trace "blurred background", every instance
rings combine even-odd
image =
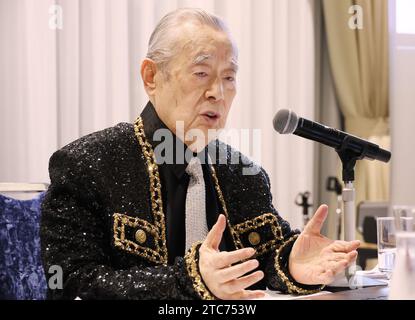
[[[30,182],[49,183],[48,160],[54,151],[82,136],[122,122],[133,122],[148,101],[139,74],[141,60],[145,57],[150,34],[161,17],[179,7],[200,7],[221,16],[228,24],[239,48],[238,92],[228,120],[228,128],[261,129],[260,155],[254,158],[270,173],[275,207],[296,228],[303,227],[303,209],[295,203],[301,193],[309,192],[310,215],[321,202],[330,204],[330,213],[324,232],[332,238],[337,237],[336,216],[337,198],[335,190],[327,190],[328,177],[340,177],[340,163],[334,150],[293,135],[280,136],[272,128],[272,118],[279,109],[293,109],[299,116],[320,122],[370,140],[392,151],[392,161],[388,164],[361,160],[356,170],[356,205],[363,201],[415,205],[415,144],[412,131],[415,115],[415,19],[415,1],[406,0],[112,0],[0,0],[0,182]]]

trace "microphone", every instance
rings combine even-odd
[[[297,116],[292,110],[283,109],[278,111],[273,120],[274,129],[281,134],[294,134],[326,145],[334,148],[338,151],[345,147],[344,142],[347,140],[346,148],[360,157],[361,159],[366,158],[370,160],[379,160],[387,163],[391,159],[391,154],[389,151],[382,149],[377,145],[368,141],[344,132]]]

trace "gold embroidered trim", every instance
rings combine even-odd
[[[242,234],[243,234],[252,230],[256,230],[260,227],[270,224],[271,228],[274,238],[266,242],[255,248],[256,250],[256,256],[262,255],[275,247],[283,238],[281,227],[278,223],[277,219],[275,215],[271,213],[267,213],[262,215],[258,216],[253,219],[243,222],[233,226],[233,230],[235,234],[235,237],[241,245],[238,249],[242,248],[242,242],[240,238]]]
[[[156,263],[163,263],[163,258],[160,254],[159,239],[159,234],[156,227],[145,220],[123,214],[117,213],[113,213],[114,222],[113,226],[114,236],[114,245],[122,249],[137,255],[144,257],[149,260]],[[156,250],[143,246],[133,241],[126,239],[125,234],[125,226],[128,226],[132,228],[140,228],[144,230],[149,234],[153,236],[156,248]]]
[[[186,265],[187,272],[192,280],[194,290],[196,291],[203,300],[215,300],[214,296],[205,285],[202,280],[199,270],[198,263],[198,259],[196,259],[196,253],[197,255],[198,246],[203,242],[199,241],[192,245],[190,249],[186,254],[184,258]]]
[[[134,125],[135,134],[142,149],[143,154],[146,160],[147,170],[149,174],[151,203],[154,220],[154,224],[157,231],[158,236],[155,238],[157,251],[160,257],[160,263],[167,265],[168,260],[168,256],[166,243],[165,224],[165,218],[163,210],[163,206],[161,188],[161,183],[158,168],[153,150],[151,144],[146,140],[143,124],[141,117],[138,117],[135,122]]]
[[[213,165],[210,166],[213,180],[214,180],[215,188],[225,216],[227,221],[227,226],[229,229],[234,242],[236,248],[243,248],[242,242],[240,240],[232,226],[229,219],[227,208],[223,195],[222,191],[220,187],[218,179],[216,173],[216,171]]]
[[[285,248],[285,246],[295,241],[298,237],[298,235],[294,235],[285,242],[277,251],[277,253],[275,258],[275,262],[274,266],[278,275],[284,282],[287,287],[288,293],[291,294],[311,294],[319,292],[324,288],[324,285],[317,289],[311,290],[305,289],[298,286],[293,283],[287,276],[283,271],[279,262],[280,255],[281,251]]]

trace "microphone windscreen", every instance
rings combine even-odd
[[[273,125],[275,130],[281,134],[289,134],[293,133],[296,129],[298,124],[298,118],[296,114],[292,111],[287,109],[283,109],[278,111],[273,120]]]

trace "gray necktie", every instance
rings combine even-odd
[[[186,168],[186,172],[190,177],[186,198],[186,215],[185,219],[186,235],[186,251],[191,247],[193,243],[200,240],[204,240],[208,232],[208,228],[206,220],[205,184],[204,181],[202,168],[199,157],[193,157]]]

